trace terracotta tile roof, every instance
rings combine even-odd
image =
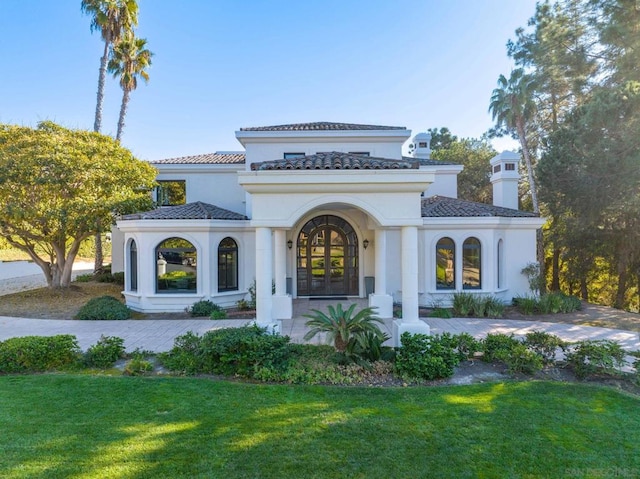
[[[240,129],[240,131],[316,131],[339,130],[345,131],[354,130],[406,130],[406,127],[394,126],[389,126],[371,125],[344,123],[327,122],[314,122],[310,123],[287,124],[271,126],[255,127],[245,127]]]
[[[402,156],[403,160],[410,161],[416,161],[418,162],[420,166],[427,166],[448,165],[456,165],[457,163],[443,161],[431,159],[425,159],[410,157]]]
[[[337,152],[325,152],[293,159],[285,159],[251,164],[251,169],[255,171],[276,170],[335,170],[358,169],[418,169],[418,163],[415,161],[397,160],[357,155],[349,153]]]
[[[213,153],[165,159],[151,161],[152,164],[245,164],[245,154],[240,152],[230,152],[228,153],[217,152]]]
[[[507,208],[481,203],[467,201],[454,198],[439,196],[432,196],[434,197],[424,198],[421,205],[422,217],[538,217],[539,215],[529,212]]]
[[[121,218],[123,220],[180,220],[203,219],[230,220],[247,220],[246,216],[209,204],[198,201],[182,205],[163,207],[150,211],[126,215]]]

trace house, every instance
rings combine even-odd
[[[319,122],[239,129],[235,135],[244,150],[167,159],[153,162],[158,171],[157,210],[120,217],[114,232],[114,243],[123,245],[114,249],[114,270],[125,270],[125,296],[129,308],[146,312],[181,311],[202,298],[229,307],[248,296],[248,290],[255,280],[258,324],[274,327],[292,314],[292,300],[300,297],[367,298],[382,317],[392,317],[393,302],[402,303],[402,319],[395,322],[394,338],[404,331],[428,332],[428,326],[418,318],[419,305],[450,305],[454,292],[465,291],[497,297],[506,302],[529,291],[529,283],[520,270],[536,258],[536,231],[545,221],[534,214],[518,210],[518,155],[506,151],[491,160],[494,205],[475,203],[457,199],[457,176],[463,167],[430,159],[430,135],[422,133],[412,137],[412,157],[403,156],[402,148],[412,135],[405,127]]]

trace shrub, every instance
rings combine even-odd
[[[543,368],[543,360],[541,356],[528,348],[523,343],[517,342],[508,349],[499,349],[494,353],[495,358],[505,363],[510,373],[518,373],[533,374],[539,371]]]
[[[210,316],[212,312],[221,309],[218,305],[208,300],[200,300],[187,309],[192,317],[203,317]]]
[[[484,299],[485,315],[491,318],[499,318],[503,316],[505,307],[503,303],[497,298],[493,296],[489,296]]]
[[[113,366],[116,361],[124,357],[125,355],[124,339],[113,336],[106,336],[102,335],[96,344],[89,347],[84,356],[84,361],[87,366],[105,369]]]
[[[445,336],[417,334],[412,335],[406,331],[401,337],[401,348],[397,351],[395,363],[395,372],[403,378],[429,380],[453,376],[454,368],[460,363],[458,355],[451,345],[451,336]]]
[[[82,320],[123,320],[131,318],[131,310],[117,299],[111,296],[106,295],[89,300],[85,305],[81,307],[75,319]]]
[[[240,299],[242,300],[238,300],[236,304],[236,308],[240,311],[246,311],[251,309],[250,305],[248,301],[244,299]]]
[[[140,357],[134,357],[128,361],[125,365],[124,370],[124,375],[131,376],[137,376],[144,375],[154,370],[151,362]]]
[[[464,360],[474,356],[473,355],[477,352],[482,351],[482,343],[474,338],[473,336],[468,333],[462,333],[454,336],[455,342],[455,347],[458,353],[460,360]]]
[[[94,278],[97,282],[106,283],[112,283],[120,285],[124,285],[124,272],[111,273],[109,269],[108,271],[101,272],[93,275],[93,280]]]
[[[453,308],[456,315],[463,316],[467,316],[471,314],[474,310],[476,305],[476,298],[473,294],[464,292],[454,293],[453,298]]]
[[[173,348],[168,352],[160,353],[158,356],[159,361],[170,370],[178,373],[190,375],[203,371],[203,360],[200,347],[201,337],[193,332],[189,331],[188,332],[175,338]]]
[[[227,317],[227,311],[221,308],[220,309],[214,310],[211,312],[210,317],[211,319],[216,320],[226,319]]]
[[[540,267],[539,263],[529,262],[521,271],[521,273],[526,276],[529,283],[529,288],[532,293],[536,293],[542,290],[542,286],[544,285],[545,278],[541,275],[540,271]]]
[[[527,347],[540,356],[544,364],[552,364],[555,360],[556,352],[559,347],[564,351],[566,347],[566,343],[557,336],[543,331],[534,331],[526,334],[524,343]]]
[[[491,362],[498,360],[504,360],[500,357],[506,352],[508,353],[512,348],[521,343],[518,340],[514,338],[513,334],[509,335],[501,333],[491,333],[486,336],[482,342],[483,352],[484,352],[483,359],[484,361]]]
[[[368,307],[361,310],[354,315],[356,304],[352,304],[347,311],[343,310],[342,304],[339,302],[336,308],[330,305],[328,307],[328,315],[318,310],[312,310],[314,314],[308,314],[303,316],[310,319],[305,323],[310,329],[304,336],[304,340],[309,340],[319,333],[326,333],[328,341],[333,342],[337,351],[344,352],[352,340],[364,344],[364,341],[359,337],[371,333],[379,338],[381,343],[388,339],[376,323],[383,324],[382,320],[375,316],[374,308]]]
[[[542,314],[555,314],[559,313],[562,309],[563,299],[563,295],[559,293],[549,293],[541,296],[537,302],[537,307],[538,311]]]
[[[80,274],[76,276],[75,281],[78,282],[83,283],[90,282],[94,280],[94,275],[90,273],[86,273],[88,274]]]
[[[626,363],[625,358],[626,353],[619,344],[614,341],[608,340],[584,340],[576,343],[572,345],[572,349],[566,354],[567,363],[573,368],[575,373],[578,378],[585,378],[592,375],[599,374],[615,375],[619,374],[619,369],[623,367]]]
[[[450,309],[439,307],[437,307],[432,310],[428,315],[428,317],[441,318],[443,318],[448,319],[453,317],[452,313]]]
[[[12,338],[0,342],[0,372],[8,373],[41,372],[76,365],[81,357],[81,352],[75,336],[71,335],[57,335],[48,337],[42,336],[31,336]]]
[[[368,331],[354,336],[349,342],[345,351],[345,356],[346,362],[354,362],[363,365],[363,360],[365,363],[374,362],[380,360],[391,360],[394,356],[393,348],[383,346],[383,343],[391,338],[386,333],[378,334]]]
[[[532,296],[518,296],[513,298],[512,302],[522,314],[528,315],[532,315],[535,313],[537,306],[537,299]]]

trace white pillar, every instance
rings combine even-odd
[[[284,319],[292,319],[292,300],[291,296],[286,294],[286,259],[287,255],[286,234],[285,229],[275,229],[274,233],[275,253],[275,294],[272,300],[272,318],[277,320]]]
[[[377,308],[375,313],[382,318],[389,318],[393,317],[393,297],[387,293],[386,280],[386,231],[381,228],[375,230],[375,241],[373,246],[375,249],[375,293],[369,296],[369,306]]]
[[[402,319],[394,321],[393,330],[393,340],[395,346],[400,346],[400,337],[405,331],[414,334],[418,333],[425,334],[430,334],[430,329],[428,325],[419,319],[418,275],[418,235],[416,226],[403,226],[401,233],[401,252],[402,256],[401,260],[402,270]]]
[[[272,284],[273,250],[272,233],[271,228],[265,227],[256,227],[256,301],[257,305],[256,318],[256,323],[261,327],[266,327],[270,331],[274,331],[274,324],[272,318]]]

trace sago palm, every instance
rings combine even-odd
[[[151,64],[151,58],[154,54],[146,48],[147,39],[137,38],[131,33],[126,35],[119,41],[114,46],[108,66],[109,71],[114,77],[119,79],[119,83],[123,91],[120,113],[117,128],[116,140],[120,142],[124,126],[124,121],[126,114],[131,92],[137,88],[138,76],[146,82],[150,79],[146,70]]]
[[[319,333],[326,333],[327,340],[333,343],[337,351],[344,352],[351,340],[361,335],[372,334],[380,338],[384,341],[386,337],[376,323],[383,324],[383,321],[375,315],[375,308],[368,307],[361,310],[354,316],[354,311],[357,305],[354,303],[345,311],[340,302],[335,309],[333,306],[328,306],[328,315],[316,309],[312,310],[314,314],[308,314],[303,316],[310,319],[305,324],[311,328],[305,335],[304,339],[309,340]]]

